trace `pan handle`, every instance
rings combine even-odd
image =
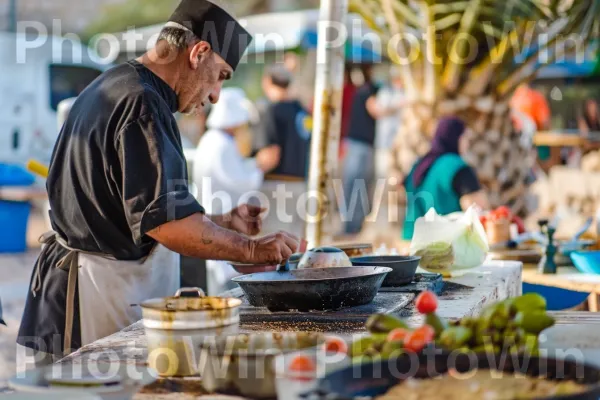
[[[203,290],[197,287],[185,287],[177,290],[174,296],[175,297],[205,297],[206,295]]]

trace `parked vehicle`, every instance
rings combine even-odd
[[[0,94],[0,162],[23,164],[31,158],[45,162],[49,161],[54,143],[58,134],[56,111],[59,103],[64,99],[76,96],[93,80],[108,67],[92,49],[77,41],[53,36],[34,36],[10,33],[0,33]]]

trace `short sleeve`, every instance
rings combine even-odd
[[[281,135],[282,131],[278,125],[276,116],[276,112],[275,107],[271,106],[265,111],[264,118],[264,126],[266,140],[268,146],[275,145],[283,146],[283,141]]]
[[[188,190],[187,169],[185,158],[178,138],[179,134],[176,127],[153,114],[147,114],[126,126],[120,133],[116,143],[122,171],[122,200],[126,218],[136,245],[140,245],[145,234],[149,231],[170,221],[182,219],[195,213],[203,213],[204,209]]]
[[[474,193],[482,189],[479,181],[474,170],[469,166],[465,166],[458,171],[454,177],[452,183],[452,187],[459,197],[473,193]]]

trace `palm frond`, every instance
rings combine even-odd
[[[470,33],[477,23],[477,19],[481,10],[482,0],[471,0],[461,19],[460,27],[451,45],[446,66],[445,67],[442,82],[444,89],[450,92],[454,92],[458,87],[460,75],[465,63],[464,56],[467,44],[464,37]]]

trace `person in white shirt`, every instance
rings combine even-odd
[[[257,165],[254,159],[244,159],[239,150],[235,138],[236,134],[241,134],[247,127],[250,117],[249,107],[250,103],[242,89],[238,88],[223,88],[219,100],[213,107],[207,121],[208,130],[203,135],[196,150],[194,164],[194,182],[199,191],[198,197],[207,214],[221,214],[226,213],[237,206],[240,201],[248,201],[250,194],[259,190],[263,181],[263,172]],[[225,262],[209,260],[207,264],[208,280],[208,291],[209,295],[215,295],[227,289],[229,281],[236,274],[232,267]]]

